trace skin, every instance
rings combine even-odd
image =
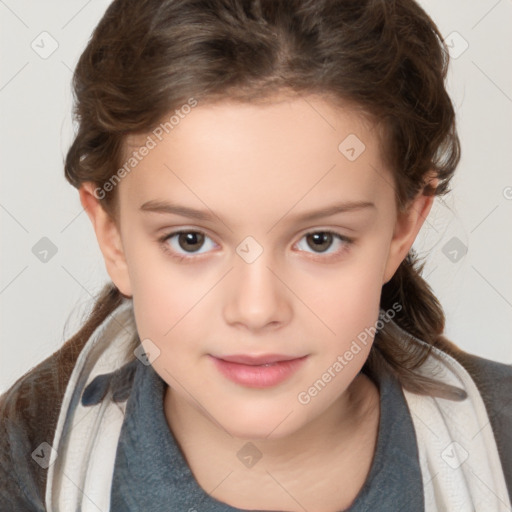
[[[85,182],[80,190],[80,199],[92,222],[110,277],[123,294],[133,298],[134,312],[140,340],[149,339],[161,352],[151,365],[168,385],[163,406],[167,421],[200,486],[216,499],[244,509],[328,512],[348,507],[361,489],[371,467],[378,432],[380,392],[371,379],[359,373],[371,349],[372,338],[308,404],[299,403],[298,394],[308,389],[350,346],[357,335],[377,322],[382,284],[389,281],[408,252],[432,206],[433,197],[418,194],[404,214],[397,213],[390,169],[383,167],[376,127],[349,108],[342,108],[316,95],[303,98],[277,97],[266,104],[200,103],[117,185],[119,219],[111,219],[94,196],[95,184]],[[274,388],[256,389],[234,383],[220,374],[207,354],[266,354],[309,355],[299,371]],[[174,202],[215,213],[214,221],[197,220],[166,213],[141,211],[140,206],[150,200]],[[293,220],[296,215],[346,201],[370,201],[376,207],[349,211],[307,222]],[[355,161],[349,161],[337,147],[350,134],[356,134],[367,148]],[[174,238],[163,242],[158,239],[182,228],[205,233],[203,246]],[[319,249],[306,233],[327,230],[355,239],[352,245],[334,238]],[[253,237],[263,252],[250,264],[235,251],[247,236]],[[250,440],[263,455],[253,467],[245,467],[236,454]],[[148,134],[128,137],[126,155],[143,144]],[[179,261],[163,250],[165,246],[192,259]]]

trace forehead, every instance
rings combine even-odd
[[[215,103],[198,103],[195,107],[165,115],[160,125],[147,133],[129,136],[125,141],[125,164],[135,152],[139,154],[136,164],[121,184],[121,195],[130,196],[130,202],[140,204],[148,200],[187,196],[196,206],[214,205],[219,208],[228,204],[231,198],[244,202],[257,213],[259,204],[268,209],[270,204],[283,208],[299,202],[303,208],[318,205],[319,199],[366,200],[377,202],[387,187],[387,197],[393,197],[392,182],[389,171],[383,167],[378,130],[374,124],[355,109],[337,104],[318,96],[307,96],[294,98],[276,98],[272,101],[256,104],[225,100]],[[150,148],[140,157],[143,146]]]

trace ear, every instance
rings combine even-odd
[[[115,221],[104,209],[95,193],[96,188],[94,183],[87,182],[82,184],[79,190],[80,200],[82,205],[93,225],[97,240],[105,262],[107,272],[116,286],[123,295],[130,297],[132,294],[130,281],[120,233]]]
[[[387,283],[393,276],[401,263],[406,257],[431,209],[435,196],[433,195],[424,195],[424,189],[422,189],[413,200],[410,201],[404,212],[398,212],[393,237],[390,244],[390,247],[383,277],[383,284]],[[432,178],[426,182],[432,186],[430,187],[436,188],[439,180],[436,178]]]

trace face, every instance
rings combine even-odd
[[[119,224],[117,251],[111,248],[113,239],[100,234],[101,221],[95,225],[111,277],[122,292],[132,297],[138,334],[151,355],[153,368],[169,385],[173,403],[193,408],[234,435],[253,439],[284,436],[300,429],[343,401],[369,353],[374,337],[358,338],[376,324],[382,285],[390,279],[413,243],[429,203],[417,204],[412,217],[398,218],[390,170],[383,167],[376,130],[353,111],[339,107],[314,95],[305,99],[283,99],[263,105],[234,103],[198,104],[160,139],[153,133],[128,139],[127,156],[149,142],[148,136],[156,143],[118,184]],[[263,359],[245,360],[245,364],[224,361],[232,356]]]

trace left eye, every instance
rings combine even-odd
[[[327,247],[331,247],[334,240],[337,239],[342,247],[340,251],[334,251],[334,253],[343,251],[343,247],[351,244],[353,240],[349,238],[332,231],[318,231],[314,232],[310,232],[305,234],[302,238],[307,240],[310,247],[314,247],[316,254],[323,254],[327,252],[325,250],[321,250],[317,253],[315,249],[323,249]],[[312,241],[312,245],[308,242]]]
[[[181,230],[169,234],[160,239],[163,245],[165,251],[169,252],[174,257],[180,260],[187,259],[193,259],[193,254],[202,254],[196,251],[203,247],[206,239],[211,240],[204,232],[189,230],[191,231]],[[300,240],[306,240],[309,247],[314,249],[314,254],[333,254],[326,251],[333,243],[336,239],[342,247],[337,251],[333,253],[341,253],[348,245],[352,244],[354,240],[332,231],[325,230],[306,233]],[[186,253],[179,253],[181,249]]]

